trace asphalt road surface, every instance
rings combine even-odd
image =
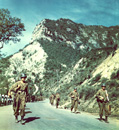
[[[70,112],[70,110],[62,109],[56,109],[55,106],[52,106],[50,105],[48,100],[46,100],[44,101],[37,102],[31,103],[27,103],[25,112],[26,114],[25,118],[24,119],[25,124],[23,125],[20,124],[20,122],[19,123],[15,123],[14,117],[13,114],[12,105],[1,107],[0,108],[0,130],[119,130],[119,121],[117,120],[112,120],[110,117],[109,120],[110,123],[106,123],[103,121],[99,121],[97,116],[86,113],[81,112],[76,114]],[[20,120],[20,116],[19,119]]]

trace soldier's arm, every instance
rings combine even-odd
[[[16,83],[12,85],[8,92],[8,96],[11,96],[11,92],[13,91],[16,92],[16,88],[18,87],[18,84]]]

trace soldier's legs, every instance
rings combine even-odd
[[[76,99],[75,104],[74,112],[76,112],[78,107],[78,101]]]
[[[105,120],[108,124],[109,123],[108,120],[108,103],[105,103],[104,106],[105,116]]]
[[[21,98],[17,97],[14,105],[15,105],[13,109],[14,109],[14,115],[17,116],[19,115],[19,109],[20,103],[20,99]]]
[[[99,108],[99,113],[100,119],[102,119],[103,113],[103,103],[99,102],[98,102]]]
[[[25,98],[23,98],[25,97],[21,98],[20,106],[20,110],[21,122],[20,120],[21,124],[25,123],[23,121],[23,119],[25,115]]]
[[[25,116],[25,98],[22,98],[20,104],[20,116]]]
[[[72,111],[74,107],[74,102],[75,104],[74,100],[71,100],[71,111]]]
[[[15,118],[15,122],[18,123],[18,119],[19,111],[20,101],[19,97],[15,99],[17,100],[14,101],[13,107]]]

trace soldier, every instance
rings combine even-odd
[[[8,96],[11,96],[11,92],[14,91],[15,93],[14,97],[15,95],[13,106],[15,118],[16,123],[18,123],[18,119],[19,111],[20,110],[21,121],[20,121],[22,125],[23,123],[23,119],[25,115],[25,103],[26,99],[25,101],[27,94],[28,96],[28,83],[25,82],[27,81],[25,81],[27,77],[25,74],[21,74],[21,81],[19,81],[14,84],[13,85],[10,89],[8,93]]]
[[[60,99],[60,95],[57,91],[55,99],[56,101],[56,108],[58,108]]]
[[[5,97],[3,93],[2,98],[1,100],[3,105],[5,104]]]
[[[71,113],[73,109],[74,107],[74,113],[76,113],[78,105],[79,95],[77,91],[77,88],[75,86],[73,93],[72,91],[69,95],[71,98]]]
[[[54,104],[55,95],[53,93],[51,96],[51,105],[55,105]]]
[[[49,98],[50,103],[51,105],[52,96],[51,94]]]
[[[95,96],[97,99],[98,104],[99,108],[99,112],[100,120],[104,120],[102,119],[103,113],[103,109],[105,112],[105,122],[108,123],[109,123],[108,120],[108,104],[109,100],[106,88],[106,85],[104,84],[100,85],[102,86],[102,89],[98,90],[98,91]]]

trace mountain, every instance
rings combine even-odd
[[[39,95],[41,91],[46,98],[53,92],[59,91],[61,95],[62,100],[61,101],[61,106],[69,107],[70,99],[68,95],[73,89],[76,86],[78,90],[80,97],[81,102],[80,109],[85,111],[96,112],[98,107],[95,98],[94,100],[94,95],[104,81],[107,84],[111,102],[113,115],[115,114],[119,114],[118,98],[119,96],[118,92],[119,88],[118,89],[119,75],[119,67],[117,57],[118,59],[119,53],[118,45],[119,39],[119,26],[113,26],[109,27],[101,26],[94,26],[96,25],[87,26],[82,24],[76,23],[68,19],[62,19],[54,20],[44,19],[41,23],[36,26],[33,32],[32,36],[31,41],[28,45],[18,52],[9,58],[10,66],[5,70],[5,75],[9,77],[10,86],[13,82],[17,81],[20,76],[21,72],[27,73],[29,85],[30,90],[35,91],[35,86],[39,87],[39,90],[35,94]]]

